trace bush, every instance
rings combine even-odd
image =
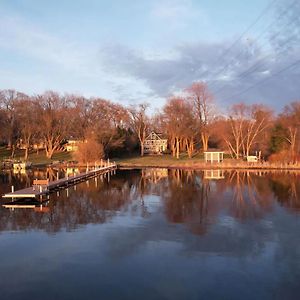
[[[79,145],[77,150],[74,155],[76,159],[77,160],[81,163],[92,163],[98,161],[104,157],[104,153],[103,146],[100,144],[95,140],[91,139]]]

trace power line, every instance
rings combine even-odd
[[[279,0],[274,0],[268,4],[262,11],[259,15],[242,33],[226,50],[221,53],[215,61],[214,64],[216,64],[230,52],[234,47],[242,38],[246,33],[256,25],[263,16],[263,15],[267,13],[267,11],[271,9],[271,7]],[[205,70],[200,76],[201,77],[207,74],[209,70]]]
[[[262,12],[255,20],[235,41],[222,55],[222,57],[228,53],[242,38],[252,27],[254,27],[263,16],[278,0],[273,0]]]
[[[259,59],[257,62],[241,73],[237,76],[237,78],[242,79],[249,75],[253,73],[262,66],[264,66],[265,65],[264,60],[267,58],[272,56],[272,54],[268,54]],[[297,2],[297,0],[294,0],[283,13],[281,13],[279,17],[267,27],[267,29],[287,13]],[[218,94],[226,88],[226,85],[223,84],[220,88],[215,91],[214,94]],[[279,35],[280,35],[280,32],[275,35],[273,35],[269,42],[273,40]],[[285,25],[288,26],[295,22],[295,19]],[[290,37],[286,43],[294,39],[294,37]],[[281,54],[286,50],[282,50],[284,51],[279,52],[279,54]],[[225,68],[221,70],[221,72],[225,70]],[[240,55],[238,55],[237,59]],[[261,62],[263,63],[261,66]],[[226,67],[229,65],[228,63]],[[239,53],[242,54],[242,53],[243,52]]]
[[[272,56],[274,54],[268,54],[259,59],[257,62],[247,69],[238,75],[237,75],[236,79],[241,79],[245,78],[253,73],[261,67],[265,65],[265,59],[266,59]],[[223,91],[226,87],[226,85],[222,85],[220,88],[215,91],[214,90],[214,95],[218,94]],[[279,55],[283,54],[286,50],[285,49],[278,53],[276,54]],[[295,39],[293,38],[295,37],[291,37],[288,41]]]
[[[282,73],[288,70],[293,68],[294,67],[298,64],[300,63],[300,59],[295,62],[280,70],[269,77],[264,79],[257,83],[249,87],[241,92],[235,94],[229,97],[225,97],[228,98],[234,98],[241,95],[257,86],[258,86],[277,76]]]
[[[296,5],[298,0],[294,0],[278,17],[277,19],[272,22],[261,32],[256,40],[257,41],[262,37],[264,33],[280,19],[289,12],[290,9],[292,9],[292,7]],[[221,73],[226,70],[227,67],[231,64],[232,60],[223,67],[219,73]],[[275,35],[273,35],[269,42],[275,39],[280,33],[280,32]],[[243,51],[240,51],[238,55],[235,58],[236,61],[243,53]],[[285,25],[290,25],[290,23],[296,22],[293,19],[292,22],[291,22]],[[211,88],[217,83],[212,83],[212,86],[210,86]],[[247,70],[241,74],[239,75],[241,75],[248,71]],[[250,71],[250,69],[255,66],[251,66],[249,69]],[[216,91],[219,92],[220,88]],[[271,55],[267,55],[266,57],[270,56]],[[257,65],[257,64],[258,63],[254,64]],[[261,60],[263,60],[262,58]]]

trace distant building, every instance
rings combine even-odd
[[[147,154],[158,154],[162,153],[167,150],[167,139],[165,138],[163,138],[162,134],[158,134],[154,132],[151,132],[147,137],[145,140],[144,145],[144,153]]]
[[[64,146],[65,150],[69,152],[73,151],[77,151],[80,144],[84,143],[84,141],[75,139],[69,139],[65,145],[64,143]]]
[[[45,149],[45,143],[42,141],[37,141],[35,142],[31,145],[32,149],[38,150],[43,149]],[[18,144],[18,148],[21,149],[26,149],[27,146],[21,138]]]
[[[224,158],[224,152],[222,151],[208,151],[204,152],[204,158],[205,162],[215,163],[216,162],[222,162]]]
[[[258,160],[260,159],[256,156],[255,155],[251,156],[247,156],[246,158],[247,162],[252,162],[252,163],[260,161]]]

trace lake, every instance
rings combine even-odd
[[[300,172],[224,171],[191,171],[159,169],[118,170],[115,175],[98,177],[53,194],[41,206],[39,202],[26,203],[36,206],[31,208],[0,208],[0,299],[132,299],[300,299]],[[33,178],[55,177],[57,171],[50,169],[37,169],[24,174],[0,173],[0,193],[9,192],[12,184],[16,189],[30,185]],[[9,200],[1,199],[3,205]]]

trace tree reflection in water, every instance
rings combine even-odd
[[[275,205],[280,205],[294,211],[299,211],[300,205],[299,197],[300,189],[299,172],[286,173],[278,172],[244,171],[226,171],[216,181],[202,171],[170,169],[144,169],[142,170],[121,170],[109,179],[103,176],[78,185],[51,195],[47,210],[42,213],[37,210],[19,209],[12,211],[0,207],[0,230],[43,230],[50,233],[62,230],[74,230],[83,225],[95,223],[103,223],[110,220],[119,213],[126,212],[132,215],[147,218],[151,216],[148,204],[148,196],[154,195],[160,199],[159,207],[163,210],[166,220],[171,223],[182,223],[193,233],[199,235],[205,234],[223,212],[229,213],[237,222],[263,218],[267,214],[273,210]],[[35,170],[25,174],[2,173],[0,177],[0,190],[2,194],[10,190],[10,185],[20,188],[30,185],[33,178],[56,178],[58,171],[61,178],[67,170],[57,170],[49,168],[45,170]]]
[[[167,188],[160,193],[165,205],[165,210],[166,216],[170,222],[179,223],[186,223],[192,232],[199,234],[206,233],[207,227],[214,217],[215,207],[215,199],[214,191],[211,190],[210,182],[203,177],[203,172],[199,172],[178,170],[169,170],[169,180]]]

